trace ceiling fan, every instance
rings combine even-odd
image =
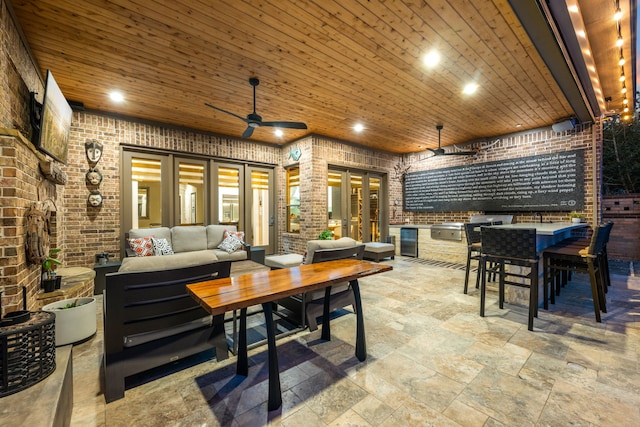
[[[259,78],[249,78],[249,82],[253,88],[253,112],[247,115],[246,118],[208,103],[205,103],[207,106],[238,118],[247,123],[247,127],[243,133],[241,138],[247,138],[251,137],[255,129],[262,126],[296,129],[307,129],[306,123],[299,122],[279,121],[263,122],[261,116],[256,113],[256,88],[259,84]]]
[[[438,148],[436,149],[428,148],[426,149],[434,153],[434,156],[445,155],[474,155],[478,152],[474,151],[445,151],[441,146],[440,138],[441,134],[441,130],[443,129],[443,125],[436,125],[436,129],[438,130]]]

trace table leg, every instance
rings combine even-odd
[[[363,312],[359,287],[357,279],[350,282],[350,283],[354,296],[357,321],[356,340],[356,350],[355,354],[359,361],[365,361],[367,356],[366,349],[366,343]]]
[[[247,344],[247,333],[246,329],[247,317],[247,308],[242,308],[240,311],[240,325],[238,333],[237,367],[236,371],[237,375],[248,376],[248,367]]]
[[[265,325],[267,333],[269,379],[268,406],[268,410],[270,411],[278,409],[282,403],[281,388],[279,374],[279,370],[275,338],[275,329],[273,319],[272,307],[270,302],[262,304],[265,318]]]
[[[327,341],[331,341],[330,320],[330,305],[331,289],[331,285],[325,288],[324,304],[323,309],[323,318],[321,339]]]
[[[235,356],[236,355],[238,351],[238,337],[237,310],[233,310],[232,323],[232,352]]]

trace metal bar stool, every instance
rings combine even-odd
[[[528,330],[533,331],[533,318],[537,317],[538,299],[538,267],[539,261],[536,249],[536,229],[510,229],[495,227],[481,227],[482,246],[481,263],[481,281],[480,316],[484,317],[485,313],[486,287],[486,274],[490,271],[496,273],[499,279],[499,308],[503,309],[505,285],[510,285],[528,288],[530,289],[528,313]],[[506,270],[505,265],[512,267],[521,267],[528,268],[529,272],[525,274],[510,268]],[[488,263],[494,263],[493,267],[486,268]]]

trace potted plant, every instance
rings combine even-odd
[[[331,230],[326,230],[322,232],[321,232],[318,237],[319,240],[332,240],[332,234]]]
[[[585,217],[584,214],[573,212],[575,213],[570,213],[569,217],[570,217],[572,223],[581,223]]]
[[[51,292],[56,289],[60,288],[61,277],[55,275],[55,268],[63,263],[55,257],[62,251],[58,248],[53,248],[52,250],[51,248],[47,257],[42,264],[42,286],[46,292]]]
[[[56,318],[55,323],[55,334],[56,346],[64,345],[78,342],[90,337],[95,334],[97,329],[96,316],[96,299],[93,297],[79,297],[58,301],[45,305],[42,310],[54,313]]]

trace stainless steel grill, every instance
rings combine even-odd
[[[465,224],[457,222],[444,222],[444,223],[431,226],[431,239],[443,240],[462,241],[462,230]]]

